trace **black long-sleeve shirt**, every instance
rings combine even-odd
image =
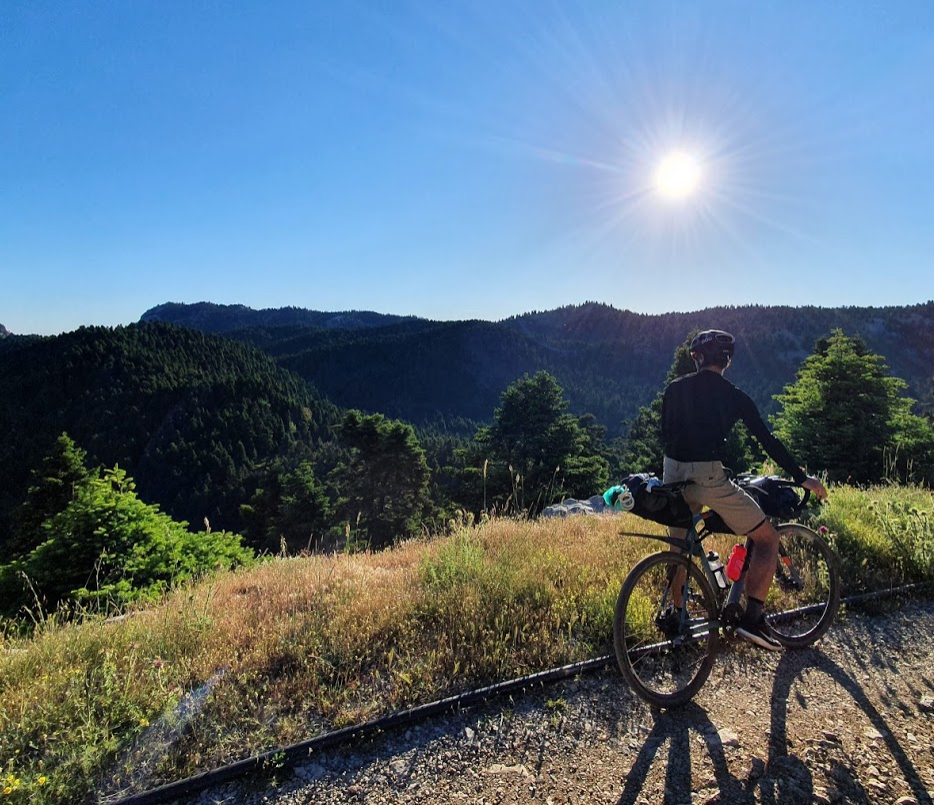
[[[693,462],[722,460],[726,438],[737,421],[742,421],[772,459],[799,484],[808,477],[781,442],[771,433],[750,397],[715,371],[702,370],[671,382],[665,390],[662,408],[662,439],[666,456],[678,461]]]

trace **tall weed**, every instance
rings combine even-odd
[[[833,489],[828,502],[816,516],[816,522],[826,526],[832,535],[835,549],[840,560],[845,594],[884,589],[908,583],[934,580],[934,509],[931,491],[920,486],[887,484],[864,488],[841,486]]]

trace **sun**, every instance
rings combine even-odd
[[[668,154],[657,166],[654,177],[655,187],[658,193],[668,199],[679,200],[691,196],[697,189],[700,183],[702,172],[699,162],[691,155],[682,151],[675,151]]]

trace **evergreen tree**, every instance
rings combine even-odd
[[[0,590],[4,610],[11,615],[29,600],[22,580],[26,579],[45,607],[53,607],[63,600],[101,600],[119,606],[131,601],[158,594],[172,583],[218,567],[227,567],[249,561],[253,553],[240,546],[240,536],[224,532],[190,533],[184,523],[175,522],[155,506],[146,504],[136,496],[134,483],[123,470],[116,467],[88,476],[76,485],[72,498],[63,509],[41,524],[42,542],[24,556],[0,568]]]
[[[56,441],[52,451],[42,461],[40,468],[33,471],[33,482],[28,489],[26,499],[16,515],[13,534],[10,540],[2,546],[3,558],[9,560],[29,552],[43,540],[41,529],[42,524],[65,509],[72,500],[77,488],[88,480],[89,473],[85,465],[86,452],[77,446],[66,433],[62,433]]]
[[[883,358],[871,352],[862,339],[845,335],[841,330],[834,330],[831,336],[816,343],[814,354],[805,359],[794,382],[775,398],[784,406],[775,419],[776,434],[800,460],[804,460],[811,472],[826,470],[831,481],[869,483],[880,481],[885,476],[887,455],[893,461],[918,462],[918,469],[930,468],[930,454],[934,444],[930,423],[911,414],[912,400],[901,396],[906,384],[901,379],[889,376]]]
[[[317,477],[310,461],[304,461],[292,470],[278,468],[267,475],[263,487],[257,489],[248,505],[242,506],[242,516],[247,525],[247,535],[252,545],[270,552],[278,552],[284,544],[286,551],[293,552],[311,548],[324,537],[328,530],[331,505],[324,485]]]
[[[339,428],[339,438],[349,454],[330,474],[330,479],[338,493],[337,511],[358,538],[367,541],[373,548],[382,548],[396,541],[419,533],[423,519],[430,509],[429,487],[430,473],[423,450],[411,425],[388,419],[381,414],[365,415],[356,410],[349,410]]]
[[[602,444],[593,444],[598,433],[590,417],[578,418],[568,413],[562,389],[553,376],[543,371],[531,376],[525,375],[506,389],[494,414],[493,425],[478,429],[473,446],[469,452],[470,470],[465,474],[466,490],[476,504],[478,481],[488,493],[484,504],[535,512],[562,496],[589,497],[605,486],[608,479],[608,461],[599,452]]]

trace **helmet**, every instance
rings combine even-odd
[[[697,334],[691,342],[689,350],[694,359],[703,366],[710,365],[727,366],[734,355],[735,340],[732,334],[719,330],[708,330]],[[703,356],[703,360],[698,360],[698,356]]]

